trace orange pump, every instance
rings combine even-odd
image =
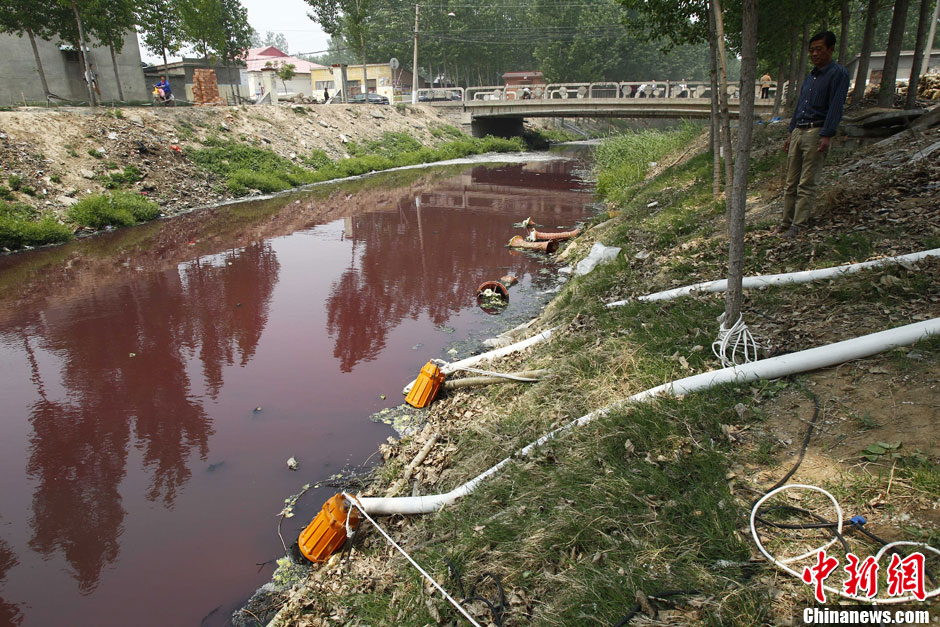
[[[405,400],[410,405],[417,408],[422,408],[428,405],[436,396],[445,379],[445,376],[438,366],[429,360],[423,367]]]
[[[315,563],[324,562],[338,549],[346,542],[346,523],[348,514],[350,527],[355,528],[359,525],[359,514],[358,509],[354,508],[349,512],[351,506],[341,494],[337,494],[325,502],[320,512],[298,537],[298,545],[301,552],[306,558]]]

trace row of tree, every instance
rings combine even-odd
[[[458,0],[411,4],[395,0],[305,0],[313,8],[309,16],[332,36],[329,54],[310,59],[319,62],[384,62],[393,57],[407,59],[411,56],[416,24],[420,51],[420,72],[433,81],[462,85],[499,84],[503,72],[538,69],[552,82],[646,79],[705,79],[709,73],[709,6],[706,0],[689,1],[655,0],[640,3],[630,0],[522,0],[470,3]],[[839,36],[838,61],[844,64],[860,53],[864,64],[873,50],[923,49],[921,31],[936,0],[823,0],[810,4],[797,0],[781,0],[761,3],[756,54],[759,71],[795,85],[806,66],[806,39],[816,30],[831,29]],[[728,26],[728,43],[732,52],[742,52],[743,0],[730,0],[721,13]],[[738,78],[739,55],[732,54],[726,60],[730,80]],[[907,11],[907,3],[918,4],[919,11]]]
[[[522,0],[469,3],[464,0],[411,4],[396,0],[305,0],[313,8],[309,16],[332,36],[329,54],[311,59],[320,62],[387,62],[390,58],[411,59],[417,20],[420,72],[431,81],[463,86],[500,84],[503,72],[540,69],[551,82],[621,80],[629,78],[704,79],[708,72],[708,47],[702,43],[674,46],[669,56],[661,54],[662,39],[650,41],[645,34],[624,25],[628,13],[617,0]],[[732,72],[738,66],[733,59]]]
[[[930,49],[937,18],[936,0],[817,0],[813,5],[797,0],[620,0],[630,13],[629,21],[638,31],[650,34],[669,33],[666,45],[688,45],[707,41],[710,49],[712,93],[712,138],[714,173],[713,190],[716,198],[720,195],[721,174],[720,155],[724,155],[725,196],[729,230],[728,286],[721,333],[729,333],[741,317],[746,191],[754,108],[754,81],[759,67],[776,73],[780,85],[788,79],[787,104],[793,105],[806,69],[808,42],[812,32],[828,28],[838,33],[838,60],[847,64],[854,41],[859,45],[859,58],[853,102],[859,104],[865,93],[870,58],[878,28],[888,24],[884,63],[878,96],[879,106],[894,106],[900,51],[905,44],[915,49],[908,92],[908,106],[913,105],[926,48]],[[742,59],[740,75],[739,131],[736,150],[732,152],[727,96],[726,45]],[[853,29],[853,23],[865,25],[860,34]],[[777,89],[777,104],[779,109],[782,89]],[[911,3],[918,8],[912,15],[908,10]]]
[[[193,46],[204,58],[214,57],[227,64],[236,64],[251,43],[253,32],[248,23],[247,12],[238,0],[3,0],[0,4],[0,32],[29,37],[46,97],[56,97],[49,90],[36,42],[37,39],[62,41],[77,49],[86,77],[90,75],[86,55],[89,37],[109,48],[120,100],[124,99],[116,57],[121,52],[127,32],[135,27],[141,31],[143,45],[153,53],[162,55],[166,66],[168,54],[175,54],[187,46]],[[88,89],[90,103],[95,104],[95,94],[89,80]]]

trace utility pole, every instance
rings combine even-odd
[[[415,2],[415,41],[414,45],[415,53],[414,58],[411,63],[411,104],[418,104],[418,4]]]
[[[412,69],[413,73],[412,92],[411,97],[413,106],[417,104],[418,78],[418,39],[419,17],[419,6],[416,2],[415,7],[415,22],[414,29],[413,52],[413,64]]]

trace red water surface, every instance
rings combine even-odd
[[[273,565],[257,566],[283,553],[275,528],[284,498],[368,458],[392,431],[367,419],[372,412],[400,402],[400,390],[425,361],[471,335],[497,332],[514,316],[522,318],[538,307],[546,260],[511,252],[503,245],[519,231],[510,225],[528,216],[549,227],[569,227],[587,215],[590,192],[572,172],[576,161],[546,161],[515,165],[402,172],[282,197],[207,210],[58,247],[0,259],[0,625],[174,625],[225,624],[231,612],[270,576]],[[520,278],[507,312],[491,317],[476,307],[475,287],[508,273]],[[334,489],[309,492],[283,531],[292,540]],[[296,473],[285,466],[292,455],[300,464]]]

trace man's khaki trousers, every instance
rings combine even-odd
[[[801,129],[797,128],[792,131],[787,161],[787,171],[783,214],[780,226],[787,227],[792,226],[805,227],[812,213],[818,181],[827,153],[818,151],[821,128]]]

